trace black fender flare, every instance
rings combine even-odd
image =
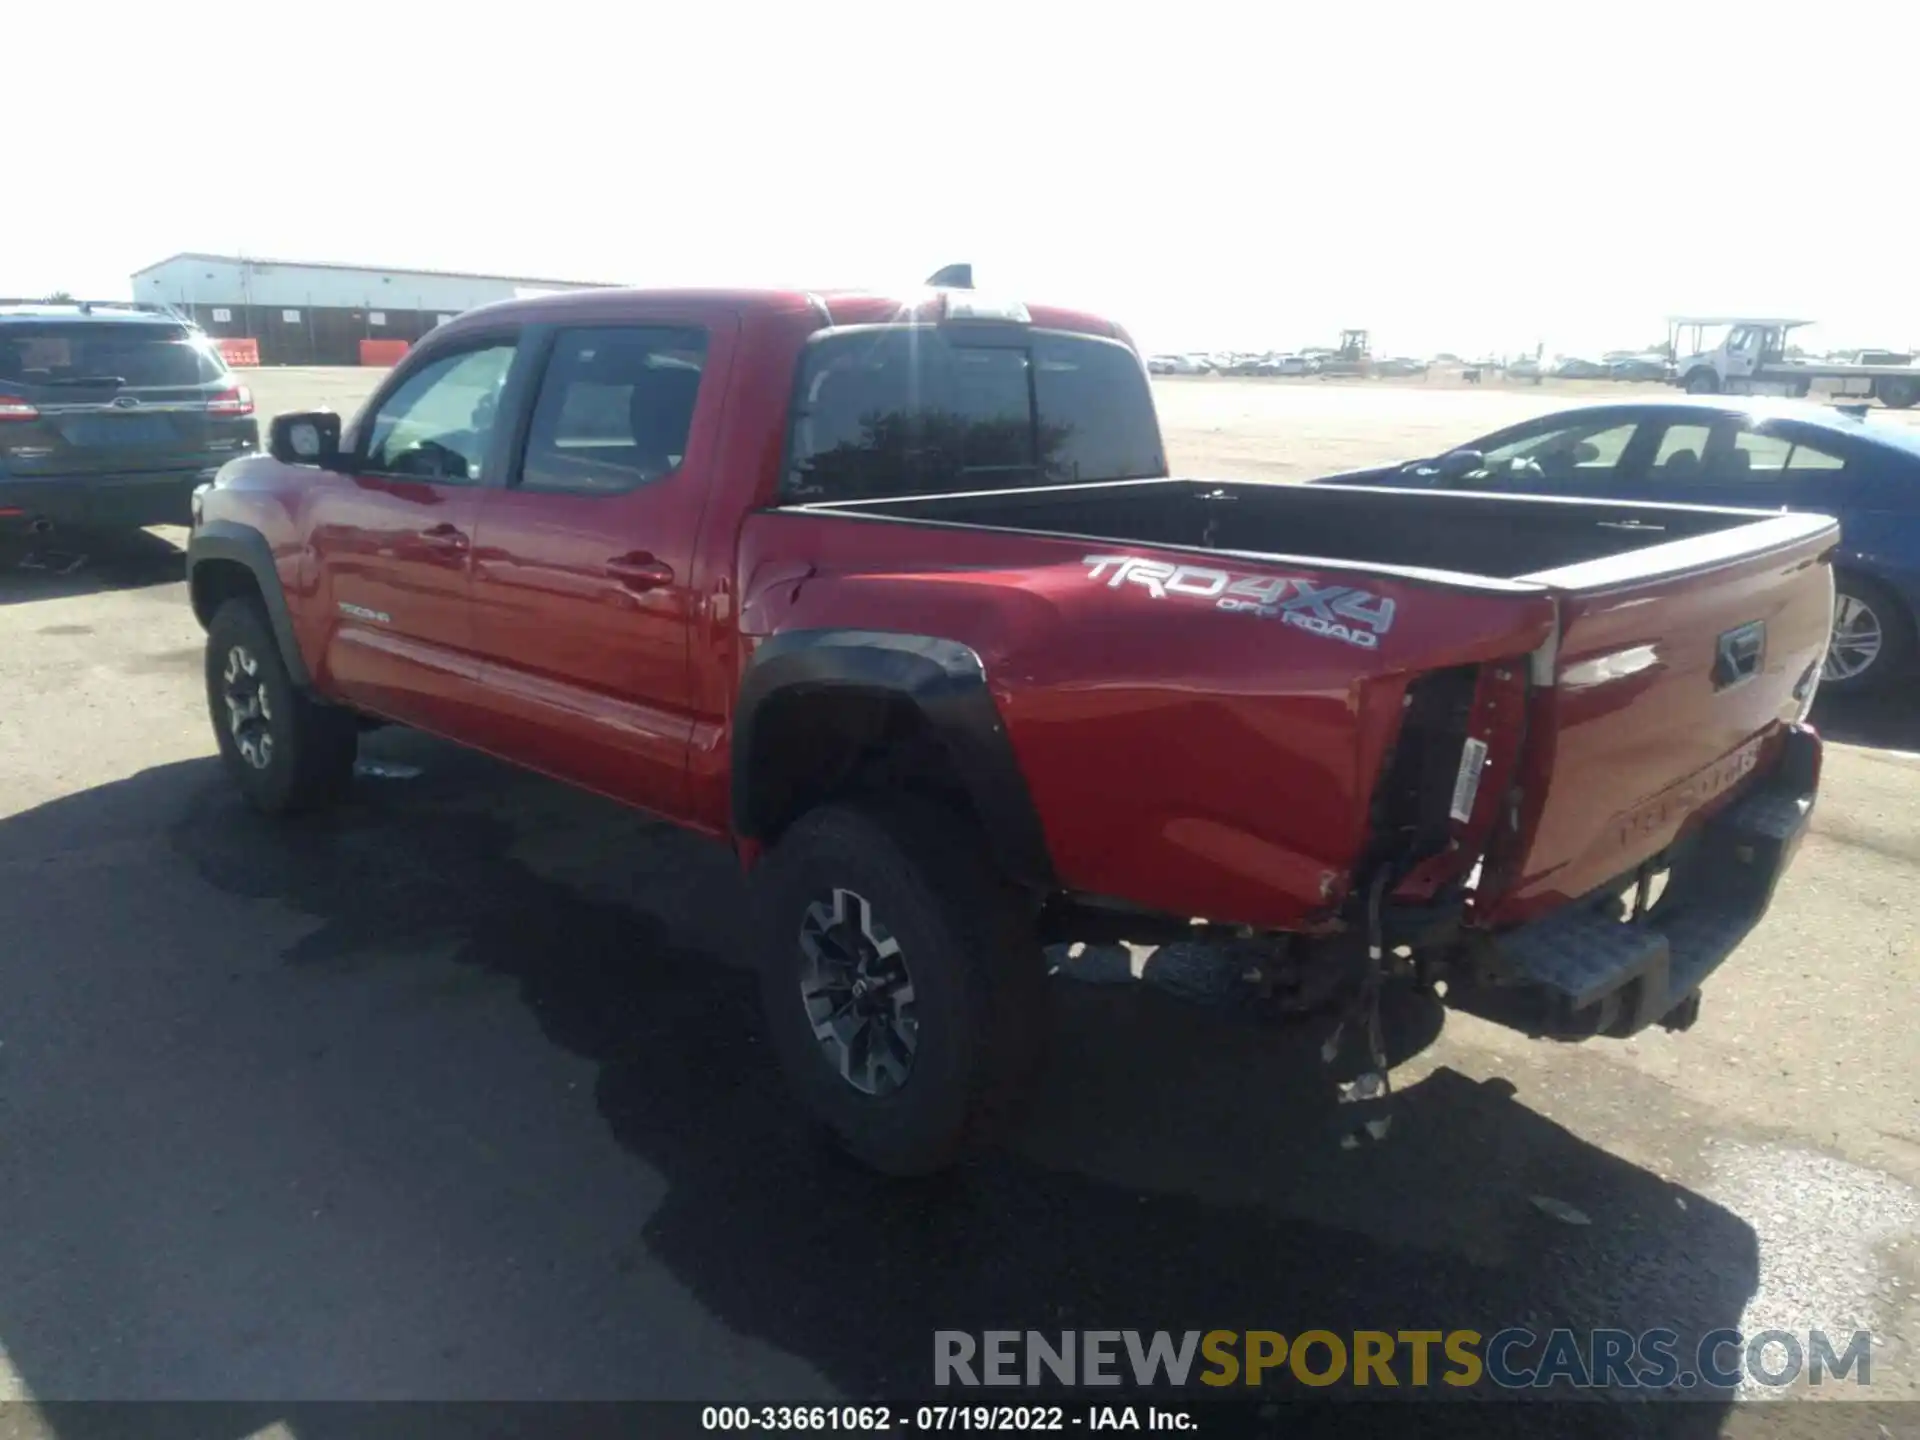
[[[1001,716],[987,685],[984,665],[972,647],[950,639],[906,633],[848,629],[784,631],[762,642],[749,662],[737,696],[732,728],[731,767],[732,826],[737,837],[767,839],[755,810],[752,770],[757,728],[775,697],[798,689],[811,692],[838,690],[885,697],[910,704],[941,744],[968,793],[1000,868],[1018,883],[1049,891],[1057,886],[1045,836]]]
[[[212,562],[228,562],[242,564],[253,576],[287,671],[296,687],[311,688],[312,680],[299,647],[272,550],[264,536],[251,526],[228,520],[211,520],[196,528],[188,539],[187,566],[190,594],[194,572],[199,566]],[[196,615],[205,625],[212,616],[199,616],[196,602]]]

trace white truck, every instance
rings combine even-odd
[[[1855,363],[1788,359],[1785,344],[1790,331],[1814,322],[1770,317],[1673,317],[1669,322],[1670,351],[1675,358],[1669,380],[1691,394],[1717,393],[1806,396],[1817,381],[1823,389],[1842,396],[1879,399],[1886,406],[1902,410],[1920,402],[1920,368],[1907,356],[1885,356],[1891,363]]]

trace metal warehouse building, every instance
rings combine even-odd
[[[132,277],[135,300],[168,303],[191,315],[212,337],[256,340],[261,364],[353,365],[363,362],[363,350],[372,363],[390,363],[405,346],[460,312],[489,302],[559,291],[604,288],[600,283],[415,270],[394,270],[315,262],[296,262],[182,252],[138,271]]]

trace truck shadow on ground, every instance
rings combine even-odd
[[[309,933],[261,965],[348,973],[410,947],[448,946],[453,964],[504,979],[549,1042],[594,1063],[599,1114],[627,1152],[662,1179],[664,1196],[638,1236],[611,1224],[599,1242],[621,1275],[645,1253],[730,1331],[798,1358],[845,1397],[926,1395],[936,1329],[1353,1329],[1669,1327],[1685,1338],[1737,1323],[1759,1275],[1754,1233],[1731,1212],[1590,1144],[1531,1110],[1510,1086],[1440,1068],[1396,1096],[1388,1140],[1341,1150],[1342,1113],[1316,1051],[1323,1029],[1201,1011],[1142,986],[1055,985],[1053,1054],[1030,1116],[1008,1144],[935,1181],[884,1183],[840,1161],[794,1116],[760,1033],[754,982],[732,959],[741,886],[725,854],[626,812],[417,738],[382,734],[369,747],[412,781],[370,782],[335,816],[278,826],[245,813],[210,760],[164,767],[0,821],[0,887],[30,883],[14,861],[102,846],[163,824],[189,914],[198,894],[281,902],[315,919]],[[71,1252],[57,1337],[12,1324],[0,1296],[0,1342],[37,1393],[73,1395],[84,1367],[66,1350],[118,1315],[138,1277]],[[539,1366],[545,1396],[568,1397],[665,1323],[634,1288],[628,1307],[572,1334],[566,1313],[521,1317],[552,1344]],[[547,1188],[569,1189],[523,1112],[483,1138],[506,1167],[544,1167]],[[1717,1434],[1721,1404],[1628,1407],[1644,1433]],[[1389,1032],[1400,1055],[1431,1042],[1439,1015],[1411,999],[1393,1008]],[[370,1354],[421,1322],[417,1307],[352,1317]],[[433,1321],[455,1343],[468,1316],[500,1303],[470,1279]],[[250,1136],[215,1132],[176,1164],[216,1171]],[[452,1394],[489,1394],[485,1354],[437,1379]],[[1529,1203],[1538,1192],[1579,1204],[1594,1223],[1567,1226]],[[166,937],[128,934],[125,955],[73,958],[113,970]],[[134,1188],[87,1202],[138,1211],[154,1198]],[[404,1062],[434,1072],[462,1065],[460,1053],[428,1053]],[[396,1272],[393,1294],[424,1293],[430,1282]],[[97,904],[117,904],[111,868],[100,869]],[[386,1110],[390,1098],[369,1085],[366,1113]],[[578,1225],[602,1223],[583,1192]],[[270,1317],[221,1316],[239,1332]]]
[[[12,530],[0,534],[0,606],[168,584],[185,580],[184,550],[165,537],[143,529],[99,531],[61,528],[40,536]]]
[[[1816,701],[1810,720],[1825,739],[1853,745],[1920,752],[1920,704],[1915,698],[1916,680],[1907,685],[1878,694],[1850,696],[1821,692]]]

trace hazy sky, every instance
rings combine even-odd
[[[874,5],[685,3],[289,4],[258,0],[186,9],[144,3],[16,4],[6,12],[9,177],[0,229],[0,293],[130,293],[129,272],[179,250],[672,284],[910,284],[947,261],[971,260],[982,287],[1111,312],[1149,349],[1333,344],[1341,326],[1370,326],[1378,353],[1631,347],[1660,337],[1667,312],[1733,309],[1819,318],[1815,343],[1920,344],[1919,0],[1825,8],[1758,3],[1279,3],[995,4],[980,0]]]

